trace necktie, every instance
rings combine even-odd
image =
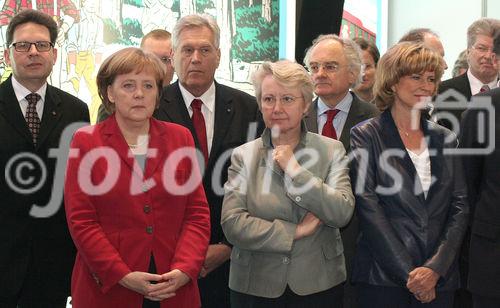
[[[203,115],[201,111],[202,101],[198,99],[194,99],[191,104],[193,112],[192,117],[192,121],[200,146],[202,152],[205,160],[206,165],[208,161],[208,148],[206,132],[205,120]]]
[[[28,102],[28,106],[26,112],[25,118],[29,129],[32,135],[33,143],[36,146],[39,133],[40,129],[40,125],[41,121],[36,110],[36,105],[39,99],[41,98],[39,94],[35,93],[29,93],[25,98]]]
[[[490,87],[487,85],[483,85],[480,89],[480,93],[485,92],[490,90]]]
[[[340,110],[336,109],[330,110],[326,111],[327,116],[327,120],[322,130],[322,135],[325,136],[335,139],[337,139],[337,135],[335,129],[333,125],[333,120]]]

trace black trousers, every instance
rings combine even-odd
[[[473,302],[473,307],[476,308],[500,308],[500,298],[487,297],[475,294],[472,294]]]
[[[142,308],[160,308],[160,302],[158,301],[152,301],[145,298],[144,297]],[[151,255],[149,267],[148,272],[156,275],[157,271],[153,255]]]
[[[357,284],[359,308],[415,308],[419,307],[426,308],[449,308],[453,307],[454,295],[454,291],[436,292],[436,299],[426,305],[417,300],[411,292],[404,288],[377,286],[366,284]]]
[[[202,304],[202,308],[230,308],[229,295],[229,266],[231,262],[227,261],[207,275],[205,278],[198,279],[198,285]]]
[[[232,308],[343,308],[343,301],[344,289],[342,284],[341,284],[327,290],[304,296],[297,295],[287,286],[284,293],[279,298],[266,298],[245,294],[231,290],[230,293]]]

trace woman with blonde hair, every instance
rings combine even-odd
[[[421,109],[435,93],[443,72],[444,62],[439,54],[419,44],[404,42],[393,46],[379,61],[374,89],[376,105],[383,111],[382,115],[351,129],[351,148],[355,154],[351,167],[352,184],[355,189],[356,204],[361,233],[354,265],[352,281],[358,285],[360,307],[453,307],[453,290],[459,287],[457,258],[468,216],[468,210],[463,176],[454,156],[449,155],[457,145],[456,136],[447,129],[421,117]]]
[[[309,75],[303,67],[287,60],[274,63],[263,63],[254,76],[254,85],[258,104],[263,116],[266,128],[260,138],[236,148],[233,152],[226,185],[221,220],[222,227],[228,241],[234,245],[231,258],[229,283],[232,307],[342,307],[343,283],[346,279],[345,265],[339,229],[348,223],[354,210],[354,201],[349,180],[346,154],[341,142],[327,137],[308,132],[303,121],[313,97],[313,86]]]

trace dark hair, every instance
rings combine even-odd
[[[361,50],[366,51],[371,55],[374,61],[376,66],[378,62],[380,57],[380,53],[377,47],[373,41],[368,40],[361,37],[355,37],[357,38],[353,38],[353,41],[358,44],[361,49]]]
[[[398,43],[405,42],[414,42],[423,43],[426,34],[430,34],[431,35],[439,38],[439,37],[435,32],[428,28],[416,28],[411,30],[401,37]]]
[[[165,30],[161,29],[155,29],[149,32],[142,38],[140,46],[143,48],[144,44],[147,39],[151,38],[159,40],[171,40],[171,33]]]
[[[6,32],[6,39],[7,47],[9,47],[13,41],[13,38],[15,30],[18,26],[29,22],[44,26],[49,30],[50,38],[50,43],[55,44],[58,35],[58,31],[57,24],[52,17],[47,14],[40,11],[30,9],[22,10],[22,11],[15,15],[9,23]]]

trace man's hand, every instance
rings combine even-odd
[[[222,244],[215,244],[209,245],[206,256],[205,261],[203,265],[200,273],[200,277],[204,278],[210,273],[230,258],[231,251],[231,247],[221,243]]]

